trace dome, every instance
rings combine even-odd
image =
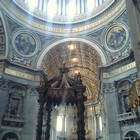
[[[68,35],[83,34],[88,31],[97,30],[102,27],[109,23],[116,17],[121,13],[124,11],[125,4],[125,0],[74,0],[41,0],[15,0],[11,2],[9,1],[5,1],[3,0],[2,3],[3,6],[5,11],[15,19],[15,20],[24,25],[32,28],[32,29],[50,34],[59,35],[64,35],[64,34]]]
[[[113,1],[111,0],[15,0],[15,3],[21,7],[25,10],[30,11],[28,12],[32,13],[39,18],[47,18],[48,21],[60,23],[61,22],[65,23],[78,22],[94,16],[98,14],[107,8]]]

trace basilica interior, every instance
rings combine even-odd
[[[0,0],[0,140],[140,140],[140,56],[140,0]]]

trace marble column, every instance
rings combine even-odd
[[[106,125],[107,123],[106,128],[106,139],[113,140],[111,139],[115,140],[119,140],[121,139],[120,136],[120,127],[118,122],[117,121],[118,117],[117,119],[118,112],[117,103],[116,94],[117,94],[115,86],[115,82],[111,82],[113,83],[104,83],[103,86],[103,92],[105,99],[105,108],[107,116],[106,121]]]

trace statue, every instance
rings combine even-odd
[[[140,80],[136,81],[136,84],[135,85],[137,94],[140,98]]]

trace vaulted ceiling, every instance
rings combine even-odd
[[[98,66],[102,64],[100,56],[98,53],[94,48],[87,44],[80,42],[73,41],[69,41],[67,42],[62,43],[58,45],[57,45],[48,51],[44,58],[42,62],[42,67],[47,75],[48,79],[52,78],[54,75],[58,75],[59,69],[62,65],[63,62],[65,62],[67,67],[69,67],[71,76],[72,76],[76,75],[74,74],[80,72],[82,76],[83,81],[86,86],[86,94],[88,98],[88,101],[95,101],[97,96],[98,90]]]

